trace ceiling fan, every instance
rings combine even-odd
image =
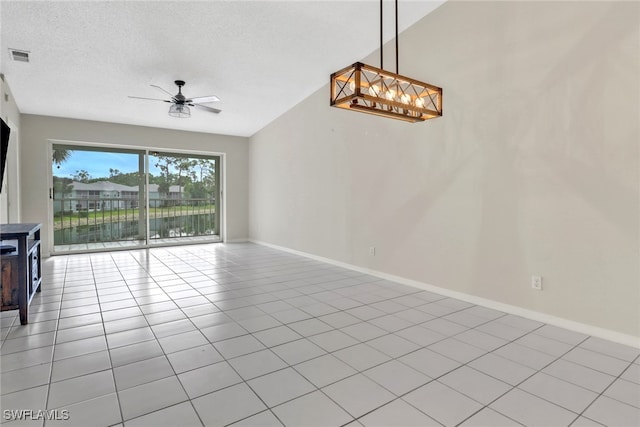
[[[189,107],[195,107],[205,111],[211,112],[217,114],[221,112],[221,110],[206,106],[202,104],[220,101],[220,100],[216,95],[187,98],[182,94],[181,90],[185,83],[183,80],[175,80],[174,82],[178,87],[178,93],[174,95],[161,87],[156,85],[149,85],[160,90],[171,97],[170,100],[132,96],[128,98],[160,101],[172,104],[169,110],[169,115],[173,117],[184,118],[190,117],[191,113]]]

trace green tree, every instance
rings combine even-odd
[[[137,172],[133,172],[129,173],[119,173],[115,175],[110,176],[109,181],[115,183],[128,186],[138,186],[140,182],[141,178],[140,174]],[[151,178],[149,183],[153,183],[151,180]]]
[[[172,184],[172,165],[174,161],[173,157],[157,154],[153,155],[156,159],[155,165],[160,171],[160,176],[155,180],[158,185],[158,192],[160,197],[164,196],[164,198],[167,198],[169,193],[170,187]],[[166,199],[161,203],[166,206]]]
[[[60,210],[65,211],[73,211],[73,203],[71,199],[65,200],[66,196],[71,193],[73,189],[72,182],[71,178],[53,176],[53,191],[54,203],[59,203]]]
[[[150,173],[149,176],[149,183],[152,184],[160,184],[162,177],[160,176],[156,176]]]
[[[160,171],[160,175],[157,177],[150,176],[150,183],[159,185],[158,191],[161,196],[167,196],[171,185],[178,185],[180,188],[180,197],[182,200],[182,192],[186,193],[190,198],[211,198],[215,191],[215,162],[209,159],[198,158],[194,158],[183,156],[169,156],[156,153],[154,156],[154,164]]]
[[[188,183],[185,187],[185,191],[189,198],[200,199],[204,199],[209,198],[210,194],[209,190],[203,182],[197,181],[196,182]]]
[[[86,183],[90,181],[91,179],[91,175],[85,170],[77,170],[73,177],[74,180],[79,182]]]
[[[195,166],[199,169],[199,181],[203,182],[208,176],[215,176],[215,162],[209,159],[200,158],[195,161],[196,162]]]
[[[194,190],[197,196],[190,196],[197,198],[213,198],[215,191],[215,161],[208,159],[200,158],[195,161],[196,162],[195,166],[198,170],[199,179],[198,184]]]
[[[192,183],[195,179],[196,174],[194,168],[197,162],[194,160],[182,158],[175,158],[173,164],[177,172],[177,184],[179,185],[180,199],[182,199],[182,190],[187,184]]]
[[[54,193],[63,195],[66,194],[71,193],[73,188],[72,184],[72,180],[70,178],[53,176],[53,183]]]
[[[62,149],[53,149],[52,154],[52,161],[59,169],[61,164],[68,160],[72,153],[72,150]]]

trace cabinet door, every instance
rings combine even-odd
[[[2,301],[1,302],[1,307],[10,306],[18,305],[18,298],[17,267],[17,262],[16,257],[4,257],[1,262],[1,280],[0,284]]]

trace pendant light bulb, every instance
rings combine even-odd
[[[389,100],[394,100],[396,97],[396,91],[393,89],[389,89],[385,94],[386,99]]]

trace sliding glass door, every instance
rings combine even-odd
[[[165,152],[149,152],[149,202],[148,207],[150,244],[161,244],[174,241],[220,240],[219,205],[219,157]]]
[[[220,157],[167,152],[150,152],[146,150],[129,150],[91,146],[52,144],[52,173],[53,181],[51,190],[52,206],[54,253],[62,253],[120,248],[130,248],[199,241],[220,241],[220,199],[219,195],[220,171]]]

